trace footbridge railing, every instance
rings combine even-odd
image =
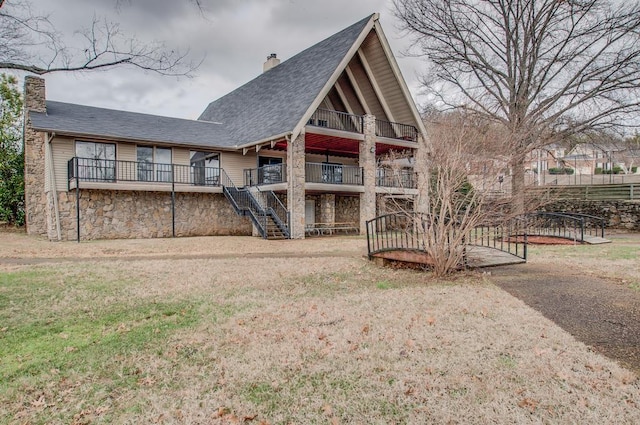
[[[560,238],[572,240],[576,242],[585,242],[585,238],[592,237],[604,238],[605,234],[605,218],[585,214],[566,212],[537,212],[527,215],[527,233],[532,236],[543,236]]]
[[[502,220],[488,221],[478,224],[469,231],[466,237],[465,245],[489,248],[506,253],[523,260],[527,260],[527,233],[526,220],[520,216]]]
[[[521,218],[511,219],[493,223],[481,223],[460,235],[460,228],[456,229],[455,224],[451,226],[432,226],[432,219],[427,214],[407,213],[393,213],[377,217],[367,222],[367,237],[368,253],[370,260],[377,254],[394,251],[406,251],[422,253],[429,255],[437,248],[429,245],[435,241],[439,241],[452,250],[463,249],[463,266],[468,266],[467,258],[471,247],[481,247],[509,254],[522,260],[526,260],[527,248],[526,222]]]

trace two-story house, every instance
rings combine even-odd
[[[33,77],[25,78],[25,192],[27,233],[47,235],[52,240],[183,236],[192,235],[250,235],[302,238],[317,222],[365,231],[365,221],[374,217],[388,198],[399,197],[410,200],[417,196],[416,180],[410,169],[400,173],[382,168],[386,155],[392,151],[414,157],[425,135],[425,129],[382,30],[377,14],[373,14],[281,63],[275,55],[269,55],[262,74],[223,97],[210,103],[198,120],[188,120],[71,104],[46,100],[44,79]]]

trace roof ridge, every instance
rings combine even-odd
[[[374,13],[305,49],[266,72],[261,74],[234,90],[209,104],[198,119],[203,120],[212,120],[222,122],[242,145],[248,144],[291,132],[295,129],[308,109],[314,102],[369,23],[379,15]]]
[[[155,117],[165,119],[179,120],[183,121],[194,122],[210,123],[220,125],[222,125],[222,123],[212,121],[195,119],[184,118],[168,116],[164,115],[152,114],[144,112],[129,111],[125,110],[102,107],[82,104],[76,103],[66,102],[51,100],[46,100],[47,104],[51,103],[61,105],[66,105],[75,107],[79,107],[98,110],[107,111],[118,113],[129,114],[135,114],[141,116]]]

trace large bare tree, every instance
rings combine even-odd
[[[188,50],[182,51],[168,48],[163,42],[144,42],[122,33],[118,25],[102,19],[94,18],[85,29],[75,31],[81,40],[80,45],[72,47],[66,44],[64,35],[51,23],[48,16],[35,12],[29,0],[0,0],[0,69],[12,71],[23,71],[40,75],[54,72],[69,71],[86,71],[126,65],[166,75],[178,76],[191,74],[199,64],[190,60],[188,56]],[[199,7],[201,0],[189,0]],[[116,0],[113,7],[120,4],[122,0]]]
[[[523,209],[524,171],[523,163],[526,152],[584,130],[639,123],[637,115],[640,109],[640,7],[637,1],[579,0],[394,0],[396,14],[405,30],[414,36],[416,53],[427,58],[432,67],[425,73],[424,82],[443,105],[473,111],[505,126],[508,135],[513,173],[513,193],[516,197],[516,209]]]

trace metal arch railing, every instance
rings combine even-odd
[[[428,253],[429,232],[442,231],[430,226],[430,217],[426,214],[402,212],[404,213],[391,213],[366,221],[368,255],[371,260],[375,254],[393,251],[411,251]],[[494,223],[483,223],[476,226],[464,235],[462,244],[464,250],[463,261],[466,266],[467,246],[480,246],[504,252],[524,260],[527,258],[527,245],[526,222],[523,218],[516,218]],[[443,240],[449,244],[453,237],[452,233],[444,235],[432,235],[434,240]]]
[[[586,237],[592,236],[604,238],[605,232],[605,222],[604,218],[586,214],[567,212],[548,212],[540,211],[527,215],[527,233],[532,236],[544,236],[560,238],[572,240],[576,242],[584,242]]]

